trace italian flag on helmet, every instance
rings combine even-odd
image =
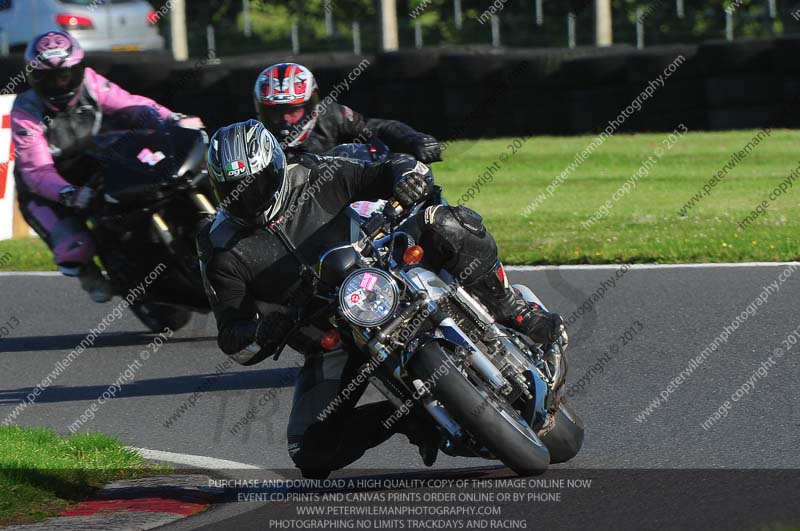
[[[238,175],[244,172],[246,166],[244,162],[236,160],[230,162],[225,166],[225,170],[228,176],[233,176]]]

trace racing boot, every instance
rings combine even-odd
[[[477,297],[495,317],[499,323],[527,335],[533,342],[544,344],[556,341],[562,334],[564,330],[563,321],[560,315],[545,310],[537,304],[527,302],[510,286],[502,265],[498,260],[490,270],[464,285],[464,288]]]
[[[112,288],[110,283],[103,274],[95,263],[91,262],[83,267],[78,275],[79,277],[82,289],[87,292],[93,301],[99,303],[104,303],[109,301],[112,297]]]

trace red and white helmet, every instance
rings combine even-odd
[[[318,114],[317,108],[319,101],[317,82],[309,69],[296,63],[281,63],[267,67],[259,75],[254,86],[254,103],[259,120],[275,135],[283,148],[301,145],[307,138],[315,126]]]
[[[79,96],[79,89],[83,82],[84,76],[84,62],[85,54],[77,40],[68,33],[63,31],[49,31],[33,39],[29,44],[25,53],[25,59],[31,70],[28,80],[32,88],[46,101],[56,109],[63,110],[76,102]]]

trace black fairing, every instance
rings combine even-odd
[[[148,206],[170,196],[182,184],[180,178],[183,169],[197,164],[204,156],[205,146],[205,132],[168,125],[158,121],[150,121],[145,118],[133,123],[133,127],[114,129],[119,120],[98,135],[94,148],[86,154],[98,163],[99,169],[94,179],[100,181],[106,203],[111,210],[121,211]]]
[[[162,122],[151,108],[129,108],[106,120],[86,158],[95,170],[88,183],[99,192],[92,209],[93,233],[97,246],[97,252],[118,294],[125,294],[158,268],[163,270],[138,301],[208,312],[208,304],[199,271],[195,242],[196,231],[206,216],[193,201],[192,194],[200,193],[212,202],[207,176],[201,167],[207,143],[206,132],[178,127]],[[157,213],[169,231],[170,243],[166,244],[156,231],[153,217]]]

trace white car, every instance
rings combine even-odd
[[[23,49],[32,38],[48,30],[65,30],[72,34],[86,51],[128,51],[159,50],[164,48],[164,39],[158,32],[156,24],[160,16],[146,0],[0,0],[0,30],[7,35],[9,47],[13,50]]]

